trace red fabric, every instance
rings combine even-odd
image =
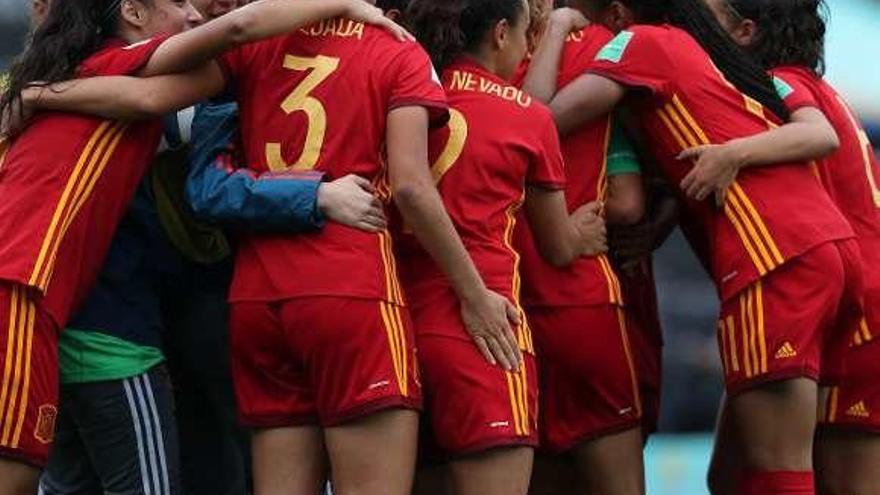
[[[54,428],[58,410],[58,364],[57,355],[58,329],[37,301],[32,289],[16,284],[0,283],[0,363],[0,369],[4,370],[0,387],[0,456],[13,458],[40,467],[45,465],[54,435]]]
[[[466,135],[460,155],[439,181],[438,188],[446,208],[471,257],[488,287],[506,296],[516,304],[519,299],[519,256],[512,246],[512,235],[528,184],[555,190],[564,188],[565,178],[556,129],[548,108],[472,62],[462,59],[449,67],[443,74],[443,81],[454,114],[450,125],[457,126],[466,123]],[[409,303],[415,307],[414,314],[424,313],[427,300],[449,291],[447,279],[412,236],[407,237],[400,250]],[[432,163],[455,145],[451,140],[456,134],[446,127],[431,133],[429,154]],[[445,331],[446,325],[425,327],[417,319],[418,333]],[[453,314],[452,318],[457,322],[460,316]]]
[[[44,307],[62,328],[73,309],[89,291],[100,269],[116,228],[158,146],[161,135],[161,124],[158,120],[127,123],[106,121],[76,114],[46,112],[37,116],[29,127],[8,149],[0,177],[0,279],[31,286],[45,293]],[[165,38],[159,37],[126,48],[116,41],[87,59],[80,72],[94,75],[133,74],[143,66]]]
[[[606,257],[582,258],[565,268],[554,267],[542,258],[526,222],[520,222],[516,232],[516,246],[522,252],[523,304],[527,306],[570,306],[621,303],[619,283]],[[607,199],[606,159],[610,130],[610,115],[589,123],[562,138],[561,144],[567,179],[566,196],[569,212],[592,201]],[[592,25],[569,36],[564,46],[558,79],[558,87],[563,88],[585,73],[597,53],[613,36],[610,31],[599,25]]]
[[[459,455],[479,452],[498,447],[515,446],[538,446],[537,422],[538,392],[535,358],[526,353],[524,365],[519,372],[511,373],[488,363],[469,338],[454,338],[432,335],[419,335],[417,341],[426,399],[429,409],[427,416],[431,423],[434,439],[441,450],[448,454]]]
[[[641,405],[638,390],[638,381],[624,313],[618,306],[607,304],[593,307],[537,308],[529,312],[538,357],[541,386],[541,447],[555,453],[568,451],[584,440],[639,426],[641,421]]]
[[[682,150],[701,144],[720,143],[765,131],[777,120],[755,101],[742,94],[726,81],[696,41],[686,31],[670,26],[635,26],[621,34],[622,39],[632,36],[623,50],[608,50],[621,55],[618,62],[614,56],[598,58],[589,71],[628,86],[647,89],[636,102],[639,117],[659,165],[669,181],[677,185],[691,169],[693,164],[676,159]],[[711,250],[697,249],[698,253],[711,257],[702,261],[710,268],[721,298],[726,301],[754,282],[820,244],[853,236],[852,229],[816,179],[815,170],[802,162],[765,167],[754,167],[741,171],[724,208],[717,209],[711,201],[685,201],[685,213],[702,232],[696,236],[700,248],[708,240]]]
[[[762,383],[800,377],[806,377],[833,384],[839,383],[846,366],[843,357],[862,318],[861,299],[861,262],[857,246],[853,240],[824,244],[804,254],[722,304],[718,333],[718,342],[724,368],[728,394],[734,394]]]
[[[825,81],[806,69],[794,67],[779,67],[772,72],[794,90],[785,99],[786,104],[793,110],[804,107],[813,107],[822,111],[836,130],[840,143],[838,150],[818,163],[820,176],[827,191],[855,231],[864,262],[863,271],[865,278],[865,304],[867,321],[872,333],[880,335],[880,188],[880,165],[864,130],[854,113],[839,94]]]
[[[660,320],[656,288],[651,260],[642,263],[632,274],[621,274],[620,279],[626,304],[624,310],[627,317],[628,329],[638,376],[642,405],[642,423],[644,433],[649,434],[658,430],[661,403],[662,377],[663,332]]]
[[[247,162],[256,173],[270,170],[271,143],[278,143],[277,169],[296,163],[302,157],[314,153],[314,168],[331,180],[355,173],[374,182],[387,202],[389,190],[383,158],[387,115],[392,109],[403,106],[421,106],[428,109],[437,124],[447,116],[446,98],[428,57],[418,44],[399,42],[383,30],[344,19],[332,19],[310,26],[288,35],[241,47],[224,55],[222,62],[235,88],[240,105],[242,134]],[[401,302],[388,234],[370,234],[330,222],[321,232],[308,235],[263,235],[244,238],[240,247],[230,297],[232,301],[266,301],[308,296],[333,296],[367,298]],[[322,117],[326,117],[326,132],[320,134]]]
[[[867,345],[851,346],[844,355],[845,371],[839,385],[831,388],[819,423],[824,427],[840,427],[871,432],[875,434],[880,433],[880,384],[877,379],[880,369],[880,344],[875,341]]]
[[[257,427],[277,427],[307,424],[334,425],[390,408],[401,407],[418,409],[421,404],[421,393],[416,362],[412,323],[405,308],[382,301],[322,297],[294,299],[281,304],[253,303],[232,303],[230,324],[233,378],[237,396],[240,420],[247,425]]]
[[[740,486],[740,494],[745,495],[815,495],[814,472],[760,472],[758,473],[749,473],[743,476]]]

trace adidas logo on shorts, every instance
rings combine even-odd
[[[775,359],[783,359],[792,358],[797,356],[797,352],[790,342],[785,342],[777,351],[775,355]]]
[[[859,401],[859,402],[850,407],[846,412],[846,415],[856,417],[862,418],[866,418],[870,417],[870,412],[863,401]]]

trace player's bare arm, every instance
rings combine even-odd
[[[187,71],[214,58],[225,51],[239,45],[284,34],[319,20],[341,16],[354,20],[385,27],[402,39],[407,37],[406,31],[389,19],[385,18],[381,10],[363,0],[263,0],[246,6],[189,31],[170,38],[158,48],[140,75],[147,76]]]
[[[618,225],[632,225],[641,221],[645,213],[645,195],[642,174],[621,174],[608,177],[608,197],[606,201],[606,219],[609,224]]]
[[[605,222],[601,215],[601,205],[595,202],[583,206],[569,216],[563,191],[556,191],[532,186],[527,189],[526,195],[525,208],[536,245],[542,257],[549,263],[558,267],[567,266],[582,255],[593,256],[607,252],[607,243]]]
[[[836,132],[824,114],[816,108],[805,107],[792,112],[791,122],[766,132],[748,137],[735,139],[722,145],[708,145],[692,148],[682,153],[679,158],[683,160],[694,160],[694,169],[682,180],[681,187],[689,197],[702,200],[714,193],[725,191],[735,179],[740,169],[747,167],[769,165],[778,163],[803,162],[823,158],[839,148],[839,140]]]
[[[409,37],[405,30],[382,15],[381,10],[361,0],[263,0],[191,30],[169,38],[157,50],[140,75],[157,77],[141,80],[131,77],[92,78],[58,83],[48,87],[33,87],[25,90],[22,96],[25,118],[29,112],[37,109],[78,112],[116,119],[137,119],[163,115],[189,106],[218,94],[225,85],[225,79],[219,65],[211,59],[237,45],[280,35],[321,19],[342,16],[383,27],[403,40]],[[6,125],[14,130],[23,119],[19,119]]]
[[[528,73],[524,82],[523,89],[537,99],[545,104],[550,102],[557,91],[557,79],[566,37],[574,30],[580,29],[586,26],[588,21],[579,11],[569,8],[562,8],[554,11],[549,18],[548,26],[530,62]]]
[[[433,182],[428,164],[427,143],[428,113],[423,107],[401,107],[390,112],[387,124],[387,144],[389,175],[393,197],[405,220],[421,243],[447,276],[461,303],[463,319],[477,346],[490,363],[499,365],[509,370],[518,369],[523,361],[511,324],[519,324],[518,312],[506,298],[488,290],[474,265],[443,206],[442,200]]]

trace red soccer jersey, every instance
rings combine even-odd
[[[880,175],[872,146],[863,128],[845,101],[828,83],[811,71],[801,67],[780,67],[773,70],[778,91],[792,111],[805,107],[817,108],[824,113],[838,134],[840,146],[836,152],[819,162],[820,177],[832,198],[855,231],[863,257],[866,292],[866,307],[873,308],[880,304],[880,224]],[[858,340],[869,340],[873,337],[869,334],[859,335]],[[878,327],[878,321],[872,321],[872,326]],[[880,328],[873,328],[876,333]]]
[[[725,79],[699,44],[686,31],[670,26],[634,26],[620,34],[600,51],[590,71],[632,87],[647,90],[647,94],[639,100],[640,118],[659,164],[670,181],[677,185],[694,165],[676,158],[681,151],[701,144],[724,143],[732,139],[757,134],[775,125],[761,104],[740,92]],[[703,263],[710,267],[722,300],[726,300],[787,261],[825,242],[852,237],[852,230],[825,191],[815,174],[815,169],[802,162],[744,169],[733,185],[723,208],[715,208],[713,201],[686,201],[686,211],[703,231],[699,236],[709,242],[708,259]]]
[[[322,172],[331,180],[353,173],[373,181],[388,200],[383,158],[387,115],[393,109],[405,106],[427,106],[435,119],[447,116],[445,96],[428,57],[416,42],[399,42],[383,30],[345,19],[332,19],[315,24],[288,35],[241,47],[223,56],[223,63],[235,88],[241,111],[241,129],[247,163],[255,172],[294,170]],[[320,233],[296,235],[258,235],[245,237],[240,245],[230,297],[234,301],[268,301],[311,296],[335,296],[378,299],[401,303],[402,297],[396,276],[391,239],[388,233],[372,234],[330,222]]]
[[[527,184],[553,189],[563,189],[565,180],[556,127],[548,108],[468,59],[461,59],[445,70],[442,78],[452,110],[449,126],[433,131],[430,141],[432,170],[445,205],[469,253],[488,287],[518,304],[520,284],[518,270],[519,257],[511,243],[518,210],[522,205]],[[443,333],[459,328],[446,322],[434,322],[431,318],[431,299],[438,297],[454,297],[445,276],[413,239],[409,238],[401,247],[406,286],[420,333]],[[527,339],[521,342],[526,350],[531,349]]]
[[[522,253],[523,301],[526,306],[575,306],[622,303],[621,287],[606,255],[578,259],[568,267],[558,268],[546,262],[541,256],[533,240],[527,223],[523,222],[517,230],[516,245]],[[607,153],[610,134],[611,116],[609,115],[584,125],[576,131],[563,137],[561,143],[567,177],[566,196],[569,212],[595,200],[607,200]],[[583,30],[569,35],[564,46],[558,77],[558,87],[563,88],[584,74],[601,48],[613,38],[613,34],[604,26],[592,25]]]
[[[106,121],[77,114],[43,113],[38,115],[24,133],[13,142],[0,169],[0,267],[0,279],[29,286],[44,294],[43,305],[58,325],[62,328],[75,307],[88,293],[101,267],[117,226],[157,149],[161,135],[161,123],[157,120],[139,123]],[[78,71],[81,76],[134,74],[146,63],[165,38],[155,38],[129,47],[116,40],[86,60]]]

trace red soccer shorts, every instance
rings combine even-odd
[[[723,303],[719,324],[718,341],[725,373],[727,392],[732,395],[763,383],[803,377],[833,384],[839,382],[843,370],[841,357],[852,340],[853,330],[862,318],[861,256],[853,240],[823,244],[792,260]]]
[[[465,455],[498,447],[521,446],[538,446],[537,413],[538,389],[535,359],[530,353],[524,353],[524,364],[518,372],[507,372],[500,367],[489,364],[462,329],[462,338],[433,335],[419,335],[418,340],[418,352],[433,435],[438,447],[448,455]]]
[[[846,370],[839,385],[830,388],[820,416],[820,425],[827,427],[843,427],[875,433],[880,433],[880,361],[880,341],[874,341],[870,343],[851,347],[846,354]]]
[[[538,357],[541,386],[541,446],[552,453],[569,451],[583,441],[640,426],[641,410],[637,373],[634,366],[625,316],[622,309],[614,304],[582,307],[538,307],[529,313]]]
[[[420,409],[421,395],[415,360],[412,325],[406,308],[382,301],[327,297],[310,297],[275,303],[232,303],[230,319],[233,375],[241,422],[247,426],[268,428],[314,424],[333,426],[384,410],[395,408]]]
[[[0,350],[0,368],[2,375],[0,382],[0,455],[40,467],[45,465],[54,435],[58,398],[58,364],[57,353],[58,331],[56,326],[24,286],[2,282],[0,286]]]
[[[536,447],[538,443],[537,428],[537,410],[538,390],[535,361],[530,329],[523,316],[523,324],[514,330],[525,359],[524,364],[518,372],[510,373],[486,361],[467,332],[462,321],[460,302],[447,285],[439,285],[435,291],[415,291],[410,303],[416,331],[418,354],[432,436],[422,450],[432,456],[453,457],[475,453],[498,447],[527,446]]]
[[[639,388],[642,406],[642,432],[647,435],[658,431],[661,402],[663,337],[655,283],[651,262],[647,261],[637,266],[634,274],[621,273],[619,277],[623,291],[629,334],[639,382]]]
[[[626,309],[628,329],[635,364],[637,372],[640,398],[642,406],[642,428],[645,436],[658,431],[661,403],[662,377],[662,360],[663,344],[654,331],[645,330],[645,325],[650,325],[650,322],[643,319],[636,313],[630,312],[633,299],[626,299],[628,305]]]

